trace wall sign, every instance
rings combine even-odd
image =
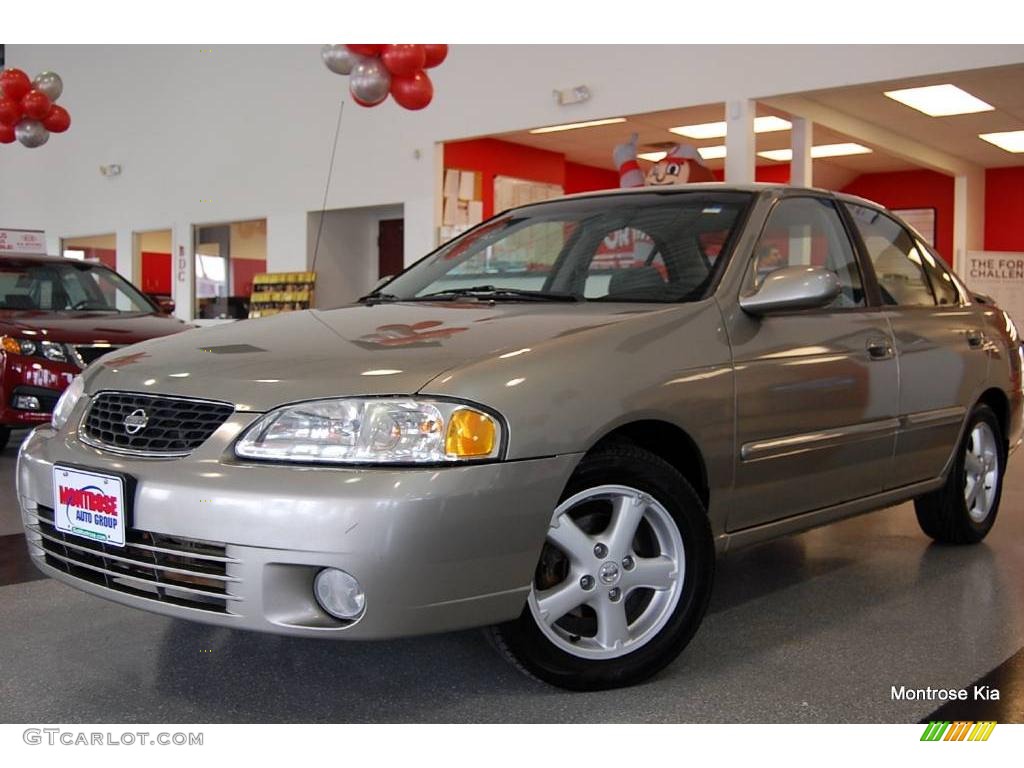
[[[46,255],[46,240],[44,231],[31,230],[0,229],[0,253],[28,255]]]
[[[1000,307],[1008,312],[1017,326],[1024,329],[1024,252],[1000,252],[970,251],[967,255],[965,267],[961,275],[970,289],[993,298]]]

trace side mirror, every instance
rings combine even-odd
[[[171,315],[175,312],[176,305],[175,300],[168,298],[160,298],[155,300],[161,314],[167,315]]]
[[[761,285],[755,292],[741,297],[739,301],[740,307],[748,313],[757,316],[778,312],[825,307],[840,294],[841,288],[838,278],[834,272],[823,267],[805,266],[791,266],[775,270],[767,275]]]

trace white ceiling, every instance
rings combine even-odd
[[[1006,67],[951,73],[799,94],[804,98],[879,126],[983,167],[1024,165],[1024,154],[1010,154],[978,138],[979,133],[1024,129],[1024,64]],[[724,144],[724,139],[693,140],[670,133],[671,127],[725,120],[723,103],[628,116],[625,123],[546,134],[530,134],[527,130],[503,134],[496,138],[564,154],[569,161],[613,169],[612,148],[635,132],[639,134],[640,152],[657,150],[664,144],[689,142],[698,147]],[[950,82],[994,106],[994,111],[966,115],[932,118],[886,97],[883,91]],[[873,153],[815,161],[815,169],[850,176],[871,172],[907,170],[916,166],[885,152],[883,147],[872,146]],[[789,147],[790,131],[757,134],[757,151]],[[814,126],[814,144],[818,145],[858,140],[820,126]],[[757,115],[773,114],[788,118],[786,114],[760,104]],[[706,161],[711,168],[722,168],[724,160]],[[757,165],[772,165],[778,163],[757,157]],[[566,108],[566,122],[573,122],[571,108]]]

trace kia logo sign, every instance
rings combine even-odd
[[[135,410],[125,418],[124,423],[125,430],[128,435],[135,435],[147,426],[148,422],[148,415],[145,410],[140,408]]]

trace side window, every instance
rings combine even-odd
[[[917,243],[917,248],[923,259],[923,266],[927,275],[936,298],[939,305],[960,305],[960,294],[949,272],[939,263],[939,259],[921,243]]]
[[[812,197],[784,198],[775,205],[770,213],[754,255],[753,265],[755,286],[759,286],[769,273],[783,267],[805,265],[823,266],[835,272],[843,289],[831,306],[835,308],[864,306],[865,300],[862,280],[855,254],[839,215],[831,200]]]
[[[904,228],[893,219],[874,209],[854,204],[847,204],[861,235],[874,267],[883,300],[886,304],[904,306],[934,306],[936,302],[925,272],[925,250],[918,245]]]

